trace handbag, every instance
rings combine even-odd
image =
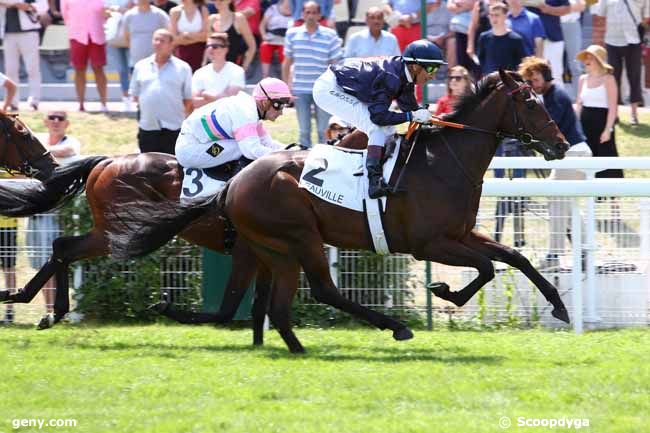
[[[623,0],[628,11],[633,21],[637,27],[637,31],[639,36],[640,42],[642,45],[644,42],[645,32],[645,28],[643,24],[637,21],[631,9],[627,0]]]
[[[467,34],[468,32],[471,19],[471,11],[466,11],[457,14],[452,17],[450,21],[450,30],[454,32],[459,33]]]
[[[109,18],[105,21],[104,27],[106,39],[106,43],[110,46],[120,48],[128,47],[125,37],[125,32],[123,14],[115,11],[112,11]]]

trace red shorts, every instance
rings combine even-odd
[[[279,63],[282,63],[284,59],[283,50],[283,45],[273,45],[266,42],[262,42],[260,46],[260,62],[263,64],[271,64],[273,60],[273,55],[276,51],[278,54]]]
[[[407,45],[412,42],[421,38],[421,28],[420,24],[415,23],[409,28],[398,26],[394,27],[390,30],[395,36],[397,38],[399,47],[403,52]]]
[[[73,67],[78,70],[82,69],[85,70],[89,61],[92,67],[102,67],[106,65],[106,48],[105,44],[99,45],[92,42],[86,45],[79,42],[71,38],[70,43],[70,60]]]

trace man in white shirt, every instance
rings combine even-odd
[[[153,40],[154,55],[143,59],[136,63],[133,73],[130,86],[130,93],[139,107],[139,119],[138,144],[141,152],[160,152],[174,154],[174,149],[181,125],[186,116],[192,111],[191,87],[192,73],[189,64],[173,56],[173,36],[166,28],[154,31]]]
[[[67,134],[67,130],[70,124],[65,111],[61,110],[51,110],[46,115],[44,123],[48,131],[44,133],[37,133],[36,137],[41,141],[61,165],[65,165],[80,157],[81,149],[81,144],[76,138]],[[52,245],[55,239],[61,235],[61,231],[57,211],[29,217],[27,228],[26,244],[30,246],[28,256],[31,266],[35,269],[41,269],[49,259],[52,253]],[[55,278],[51,277],[43,286],[43,291],[47,312],[52,312],[55,300],[56,286]]]
[[[208,38],[206,48],[207,54],[211,63],[197,70],[192,77],[192,94],[193,104],[195,108],[199,107],[222,98],[235,95],[245,88],[245,72],[243,68],[233,63],[226,60],[229,45],[228,40],[228,35],[225,33],[212,33]]]
[[[399,56],[400,52],[397,39],[394,35],[386,31],[382,30],[385,24],[383,11],[377,7],[370,7],[366,13],[366,19],[367,29],[355,34],[351,35],[346,44],[344,54],[344,58],[355,57],[397,56]]]

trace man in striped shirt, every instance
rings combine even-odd
[[[334,30],[320,25],[321,13],[319,4],[313,1],[309,1],[303,4],[303,25],[289,29],[285,37],[284,52],[285,59],[282,68],[283,80],[292,85],[292,92],[296,98],[295,105],[298,117],[300,134],[299,139],[300,145],[311,146],[311,114],[313,106],[316,115],[316,122],[319,142],[325,142],[325,133],[330,115],[315,104],[312,96],[313,84],[329,65],[338,62],[342,57],[341,41]],[[291,68],[293,64],[293,75],[291,78]]]

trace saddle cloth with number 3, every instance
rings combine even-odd
[[[207,197],[214,196],[222,190],[226,184],[225,181],[216,179],[207,175],[203,169],[197,168],[187,168],[183,167],[183,181],[181,189],[180,198],[181,203]]]

